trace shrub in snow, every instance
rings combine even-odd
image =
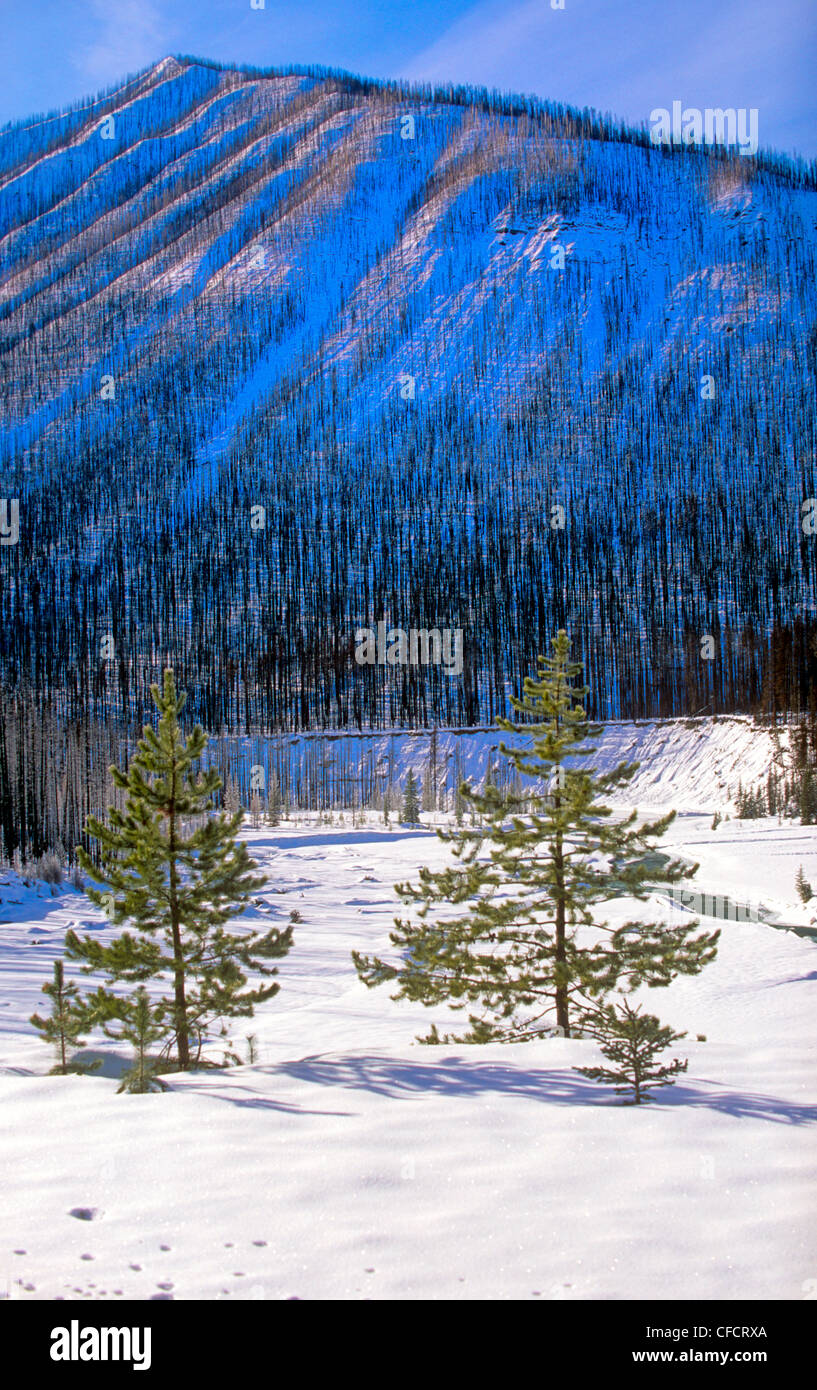
[[[808,904],[814,895],[812,887],[809,882],[805,878],[802,865],[799,865],[795,881],[795,885],[799,896],[804,904]]]
[[[675,1058],[669,1064],[658,1061],[658,1055],[687,1035],[662,1025],[656,1016],[642,1013],[625,999],[621,1006],[606,1004],[583,1017],[586,1033],[600,1041],[600,1050],[611,1066],[581,1067],[574,1069],[593,1080],[614,1084],[617,1094],[632,1092],[632,1103],[637,1104],[650,1099],[649,1090],[675,1083],[677,1074],[687,1071],[688,1061]]]
[[[36,863],[36,875],[40,880],[53,886],[59,886],[63,880],[63,866],[57,855],[51,852],[42,855]]]

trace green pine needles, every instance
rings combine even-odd
[[[39,1032],[43,1041],[55,1047],[58,1062],[52,1069],[52,1074],[84,1073],[95,1070],[101,1065],[100,1061],[87,1065],[70,1060],[68,1050],[85,1045],[81,1035],[93,1026],[93,1020],[79,994],[78,986],[74,982],[65,980],[63,961],[55,960],[53,970],[53,980],[42,985],[42,991],[51,1002],[51,1016],[46,1019],[35,1013],[28,1020]]]
[[[519,775],[516,787],[503,792],[489,781],[480,795],[463,784],[460,794],[476,814],[476,825],[437,833],[453,847],[454,864],[437,873],[422,867],[417,885],[397,884],[394,889],[405,902],[418,904],[417,921],[397,919],[390,940],[401,956],[399,965],[353,952],[358,975],[370,988],[388,982],[398,986],[394,998],[469,1010],[467,1031],[440,1036],[435,1025],[422,1042],[511,1042],[528,1040],[556,1031],[568,1037],[585,1009],[595,1006],[614,989],[667,985],[678,974],[696,975],[715,956],[719,931],[698,933],[698,921],[671,926],[632,919],[615,928],[596,918],[596,908],[617,893],[643,901],[657,884],[674,884],[694,871],[681,861],[654,852],[654,841],[664,835],[676,813],[642,824],[636,811],[616,821],[605,799],[626,789],[639,764],[624,762],[602,776],[586,762],[602,729],[587,720],[583,702],[589,688],[577,683],[582,666],[569,658],[569,636],[560,629],[548,657],[540,657],[537,676],[525,679],[522,698],[511,703],[521,722],[499,721],[503,730],[526,737],[526,744],[499,747]],[[539,794],[521,786],[520,778],[536,779],[547,789]]]
[[[164,1002],[153,1005],[144,986],[140,984],[131,999],[117,999],[115,1008],[111,1008],[105,995],[100,1001],[100,1017],[115,1018],[118,1022],[118,1027],[103,1022],[103,1031],[107,1037],[118,1041],[123,1040],[131,1044],[133,1051],[133,1065],[122,1076],[119,1092],[143,1093],[162,1089],[163,1084],[158,1078],[158,1063],[150,1051],[151,1047],[164,1041],[167,1035],[166,1017],[168,1008]]]
[[[403,797],[403,802],[400,819],[402,824],[417,824],[420,819],[420,787],[413,770],[409,768],[406,778]]]
[[[598,1039],[603,1056],[612,1065],[574,1069],[592,1080],[614,1084],[617,1094],[632,1093],[632,1103],[639,1104],[650,1099],[649,1092],[653,1089],[673,1084],[677,1075],[687,1070],[688,1061],[675,1058],[669,1063],[657,1062],[658,1054],[687,1035],[662,1025],[657,1017],[632,1007],[626,997],[621,1006],[606,1004],[583,1020],[590,1035]]]
[[[292,943],[292,928],[237,934],[226,931],[225,922],[241,912],[265,879],[256,875],[246,847],[236,839],[244,813],[214,812],[213,799],[223,784],[215,770],[194,773],[193,766],[205,749],[207,737],[198,724],[185,741],[177,721],[186,697],[177,694],[172,670],[165,670],[163,688],[153,685],[152,694],[160,716],[155,729],[148,725],[126,772],[111,768],[114,784],[125,793],[124,809],[110,808],[107,824],[90,816],[86,828],[99,847],[98,862],[80,847],[78,857],[83,869],[101,886],[86,890],[90,899],[104,908],[111,922],[134,926],[108,945],[70,931],[66,937],[66,956],[80,962],[84,973],[101,972],[110,984],[160,981],[169,992],[154,1000],[149,1029],[163,1028],[167,1051],[174,1048],[179,1071],[196,1065],[215,1021],[228,1017],[253,1015],[254,1006],[271,998],[280,989],[276,981],[249,986],[248,971],[272,977],[277,971],[269,962],[287,955]],[[140,994],[131,1002],[102,986],[90,1000],[95,1016],[106,1026],[116,1019],[133,1032],[142,1027],[134,1010],[145,1010]]]

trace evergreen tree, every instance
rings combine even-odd
[[[801,770],[798,793],[799,812],[802,825],[813,825],[817,819],[817,785],[811,768],[808,764]]]
[[[78,987],[74,982],[65,980],[63,962],[56,959],[53,969],[53,981],[44,983],[42,991],[51,1001],[51,1016],[45,1019],[35,1012],[28,1021],[40,1032],[43,1041],[56,1046],[58,1061],[51,1074],[67,1075],[71,1072],[86,1072],[98,1068],[99,1062],[88,1065],[68,1061],[69,1048],[84,1046],[84,1039],[80,1036],[91,1027],[93,1022],[87,1006],[80,999]]]
[[[114,1001],[106,991],[100,989],[89,1001],[106,1036],[117,1041],[123,1040],[131,1044],[134,1050],[134,1065],[123,1074],[118,1092],[144,1093],[162,1086],[157,1080],[157,1063],[149,1054],[150,1046],[161,1042],[167,1037],[166,1006],[163,1002],[153,1006],[144,985],[139,985],[131,999],[118,998]],[[119,1021],[118,1029],[112,1025],[113,1018]]]
[[[407,774],[404,792],[401,816],[401,824],[415,824],[419,822],[420,813],[419,790],[419,785],[411,767]]]
[[[268,977],[278,972],[266,962],[285,956],[291,946],[292,928],[240,935],[227,932],[223,924],[243,910],[249,898],[266,880],[256,875],[245,845],[236,841],[243,814],[215,813],[212,802],[222,783],[215,769],[196,774],[191,769],[206,747],[206,736],[198,724],[185,742],[177,720],[185,699],[177,694],[172,670],[166,670],[162,691],[155,685],[150,689],[160,716],[156,729],[147,725],[127,772],[111,767],[114,784],[126,793],[125,809],[110,808],[108,825],[90,816],[86,830],[100,844],[98,865],[83,848],[77,851],[82,868],[106,889],[87,888],[89,899],[104,907],[114,925],[133,921],[137,934],[126,931],[109,946],[69,931],[65,944],[69,957],[82,962],[83,972],[102,971],[109,981],[143,982],[156,977],[171,982],[173,994],[163,1002],[180,1070],[190,1069],[192,1045],[197,1046],[196,1062],[212,1022],[226,1016],[252,1016],[255,1005],[272,997],[280,987],[274,982],[248,987],[249,969]],[[97,992],[96,1006],[117,1017],[117,996],[105,989]],[[196,829],[188,829],[190,818],[196,818]]]
[[[800,865],[796,875],[795,884],[797,892],[803,903],[808,903],[813,895],[813,889],[810,883],[806,880],[802,865]]]
[[[425,1041],[517,1041],[539,1036],[551,1028],[550,1014],[563,1035],[570,1036],[572,1000],[582,1006],[605,995],[618,984],[664,986],[678,973],[697,974],[715,955],[719,931],[694,935],[698,922],[671,926],[632,920],[615,929],[595,920],[593,908],[617,892],[643,901],[656,884],[676,883],[691,872],[683,862],[654,853],[652,841],[665,833],[675,813],[651,823],[638,823],[637,811],[616,822],[601,798],[627,787],[639,764],[624,762],[603,776],[591,766],[567,768],[565,758],[588,755],[601,728],[588,724],[582,702],[588,688],[573,685],[581,664],[570,661],[568,636],[561,630],[552,642],[553,655],[541,658],[538,678],[525,678],[522,700],[513,700],[513,708],[530,722],[520,725],[502,719],[501,728],[528,736],[533,746],[499,747],[521,775],[544,781],[550,789],[542,794],[489,787],[481,796],[463,785],[463,794],[487,824],[437,834],[451,844],[457,864],[437,873],[421,868],[419,885],[394,885],[403,900],[420,904],[417,923],[397,919],[390,939],[402,956],[399,966],[353,952],[359,975],[369,987],[395,980],[398,998],[420,1000],[428,1006],[446,1002],[456,1009],[478,1004],[481,1014],[469,1013],[470,1030],[460,1038],[439,1037],[434,1026]],[[449,904],[463,907],[462,915],[451,916]]]
[[[601,1052],[612,1066],[580,1067],[574,1069],[591,1079],[615,1084],[616,1093],[632,1092],[635,1105],[649,1099],[648,1092],[655,1088],[673,1084],[677,1074],[687,1071],[688,1061],[675,1059],[669,1064],[657,1062],[658,1054],[687,1035],[662,1025],[655,1015],[641,1013],[640,1008],[634,1009],[626,998],[618,1009],[614,1004],[604,1004],[592,1014],[585,1015],[582,1020],[585,1031],[599,1040]]]
[[[267,821],[272,826],[276,826],[281,822],[282,808],[282,799],[280,786],[277,774],[273,771],[270,776],[267,804]]]

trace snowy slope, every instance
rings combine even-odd
[[[297,785],[299,775],[305,779],[310,762],[326,771],[326,786],[332,789],[332,803],[351,806],[366,782],[366,769],[374,769],[375,784],[381,791],[386,782],[401,786],[410,768],[423,783],[435,773],[438,796],[449,808],[458,777],[480,786],[490,765],[498,776],[505,762],[497,750],[503,741],[519,746],[525,739],[494,728],[458,730],[404,730],[366,734],[332,732],[321,735],[212,739],[211,754],[235,779],[249,804],[250,767],[263,767],[267,786],[273,771],[282,787]],[[643,806],[668,805],[680,811],[734,812],[738,786],[749,789],[764,783],[770,769],[781,755],[786,766],[789,756],[789,729],[758,725],[746,717],[728,716],[717,718],[605,722],[591,763],[602,773],[624,761],[641,764],[629,787],[627,798]],[[432,768],[432,736],[436,741],[436,762]]]

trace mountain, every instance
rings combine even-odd
[[[807,500],[815,495],[815,170],[774,155],[653,146],[648,135],[587,111],[460,88],[411,88],[315,69],[259,72],[171,56],[111,92],[0,132],[0,496],[7,499],[0,556],[0,658],[6,698],[31,699],[57,716],[138,725],[161,662],[174,665],[193,714],[214,730],[490,723],[558,626],[567,626],[587,670],[594,713],[606,719],[807,704],[814,677],[815,556]],[[462,672],[438,664],[358,665],[355,630],[378,625],[462,632]]]

